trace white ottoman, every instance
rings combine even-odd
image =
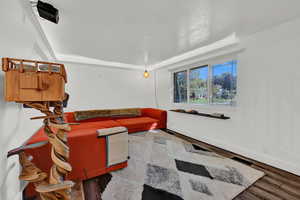
[[[99,137],[105,137],[106,141],[106,163],[107,167],[122,163],[128,160],[128,131],[126,127],[112,127],[114,128],[99,129],[97,130],[98,136]]]

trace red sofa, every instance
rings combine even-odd
[[[72,112],[65,113],[65,121],[69,123],[79,123],[79,125],[71,125],[72,130],[68,134],[68,143],[70,147],[70,155],[69,162],[73,167],[72,171],[68,176],[69,179],[74,180],[83,180],[104,174],[110,171],[126,167],[127,166],[127,162],[116,165],[106,169],[106,144],[104,138],[97,138],[96,130],[99,129],[121,126],[125,126],[128,130],[129,133],[157,129],[166,128],[167,112],[163,110],[148,108],[141,108],[141,117],[107,117],[97,118],[81,121],[76,121]],[[33,156],[33,161],[38,167],[44,171],[49,172],[50,167],[53,165],[50,157],[50,144],[34,149],[28,150],[25,152]],[[30,144],[47,140],[47,137],[44,132],[43,128],[40,128],[30,139],[26,144]]]

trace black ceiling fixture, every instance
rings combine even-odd
[[[40,17],[41,17],[45,19],[54,23],[58,24],[59,18],[59,12],[57,8],[56,8],[50,4],[45,2],[39,1],[37,3],[37,9]]]

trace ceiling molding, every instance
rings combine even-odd
[[[57,54],[57,60],[63,62],[77,63],[82,64],[93,65],[104,66],[108,66],[112,67],[129,69],[140,70],[145,70],[145,66],[140,65],[136,65],[123,63],[108,61],[102,60],[86,57],[75,55]]]
[[[26,13],[26,15],[34,26],[41,40],[49,53],[51,57],[50,60],[65,62],[74,63],[93,65],[114,67],[118,68],[140,70],[145,70],[145,66],[141,65],[137,65],[117,62],[103,60],[86,57],[78,55],[62,54],[55,53],[47,37],[45,32],[38,19],[38,16],[35,14],[29,1],[19,0],[19,1],[23,8]],[[167,67],[171,65],[177,65],[182,62],[190,60],[196,57],[202,56],[209,53],[231,46],[239,43],[239,39],[237,38],[235,32],[229,36],[223,39],[206,46],[201,47],[196,49],[168,59],[148,67],[149,71],[155,70],[163,67]]]
[[[165,60],[149,67],[148,66],[148,70],[151,71],[161,68],[166,67],[170,67],[172,64],[172,67],[177,67],[181,65],[193,62],[199,61],[199,58],[204,59],[210,58],[216,56],[224,55],[239,50],[232,50],[230,47],[237,45],[240,41],[237,37],[235,33],[234,33],[221,40],[215,42],[211,44],[199,48]],[[57,60],[63,62],[78,63],[91,65],[106,66],[131,69],[138,70],[144,70],[145,66],[141,65],[137,65],[108,61],[91,58],[77,55],[63,54],[57,54]],[[215,56],[210,54],[215,53]],[[230,48],[229,50],[226,49]]]
[[[20,4],[22,7],[28,18],[35,28],[35,29],[37,32],[37,34],[40,38],[45,47],[49,53],[50,57],[49,59],[51,59],[55,60],[56,58],[55,52],[54,51],[43,29],[37,17],[32,8],[30,1],[24,0],[19,0]]]
[[[217,41],[213,43],[196,49],[168,59],[156,64],[149,68],[149,70],[154,70],[172,65],[178,64],[182,62],[187,61],[196,57],[203,56],[209,53],[210,53],[227,48],[227,47],[231,47],[238,44],[241,41],[237,37],[235,33],[234,33],[229,36],[221,40]]]
[[[207,64],[207,62],[210,62],[215,60],[222,59],[222,57],[226,57],[228,60],[228,57],[235,57],[239,54],[246,50],[247,49],[241,46],[237,45],[235,46],[233,46],[221,49],[201,56],[195,57],[195,58],[183,61],[167,67],[168,70],[170,71],[174,71],[180,69],[194,67],[192,66],[198,65]]]

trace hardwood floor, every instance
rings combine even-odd
[[[242,193],[233,200],[300,200],[300,177],[290,173],[267,165],[248,158],[242,156],[232,152],[227,151],[203,142],[201,142],[183,135],[167,129],[163,130],[193,143],[201,147],[211,151],[219,154],[225,157],[231,158],[237,161],[242,162],[256,169],[263,171],[266,175]]]

